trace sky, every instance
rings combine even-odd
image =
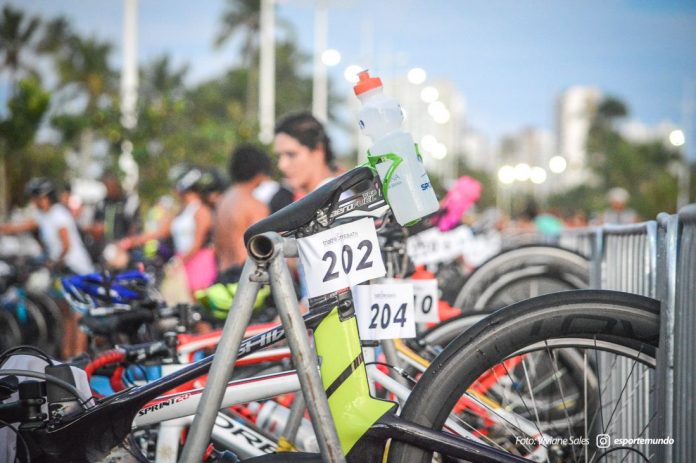
[[[430,79],[450,79],[465,98],[467,123],[496,142],[501,136],[528,127],[554,129],[554,101],[559,92],[572,85],[591,85],[628,103],[631,118],[652,126],[667,121],[687,128],[687,146],[691,159],[696,159],[696,131],[683,110],[690,94],[696,99],[696,0],[326,0],[329,10],[328,46],[342,52],[343,62],[330,70],[336,93],[351,96],[350,86],[342,77],[345,64],[361,64],[382,75],[402,73],[415,66],[425,69]],[[239,58],[233,43],[219,51],[212,48],[225,0],[139,0],[139,59],[143,62],[167,53],[178,63],[189,63],[192,82],[213,77]],[[0,0],[0,4],[9,4],[50,18],[60,14],[68,17],[79,31],[112,41],[117,47],[113,63],[119,64],[123,14],[121,0]],[[290,24],[302,49],[311,53],[313,45],[314,0],[277,0],[277,19]]]

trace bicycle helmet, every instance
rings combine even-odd
[[[65,277],[61,279],[64,298],[69,302],[73,309],[81,313],[89,313],[93,308],[110,307],[118,309],[129,309],[134,302],[148,300],[152,281],[150,276],[143,272],[131,270],[114,275],[95,273]]]
[[[25,195],[31,198],[46,196],[56,197],[57,193],[56,186],[53,181],[45,177],[35,177],[28,181],[25,187]]]
[[[210,168],[203,171],[198,183],[200,192],[204,194],[209,194],[215,192],[220,192],[224,191],[228,183],[222,173],[217,168]]]
[[[176,190],[180,192],[194,191],[201,192],[201,180],[203,176],[203,171],[197,167],[193,167],[180,176],[177,181],[175,186]]]

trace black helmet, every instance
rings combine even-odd
[[[54,182],[49,179],[45,177],[35,177],[28,182],[25,187],[25,193],[28,197],[32,198],[37,197],[48,196],[55,199],[57,192]]]
[[[204,194],[209,194],[215,192],[220,192],[224,191],[228,183],[224,175],[217,168],[209,168],[204,170],[198,183],[199,185],[199,191]]]
[[[194,191],[201,192],[201,187],[200,182],[203,175],[203,171],[197,167],[193,167],[188,170],[179,177],[177,181],[175,186],[176,190],[180,192]]]

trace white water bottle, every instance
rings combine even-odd
[[[359,80],[354,89],[363,106],[359,114],[360,120],[359,124],[362,132],[372,140],[373,144],[368,153],[370,162],[377,170],[383,185],[385,196],[393,211],[397,222],[402,225],[409,225],[438,210],[439,205],[421,158],[418,154],[412,137],[402,129],[403,113],[397,100],[384,95],[382,83],[378,77],[370,77],[368,71],[363,71],[358,74]]]

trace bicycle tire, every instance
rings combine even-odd
[[[48,330],[47,324],[42,312],[35,303],[25,296],[23,302],[25,313],[24,317],[20,317],[17,306],[12,313],[20,328],[22,335],[22,344],[32,345],[44,350],[48,347],[46,341]]]
[[[484,308],[499,308],[514,302],[550,292],[588,288],[590,262],[581,255],[559,247],[547,245],[527,245],[515,249],[504,251],[489,259],[476,269],[464,282],[452,306],[466,310],[480,310]],[[515,295],[512,290],[515,286],[523,288]],[[533,290],[534,283],[538,286],[537,290]],[[529,287],[529,291],[524,291],[524,287]]]
[[[60,353],[64,334],[63,319],[62,311],[56,302],[47,295],[31,291],[27,291],[27,299],[34,303],[39,308],[47,326],[47,331],[44,343],[46,352],[50,355],[59,355]]]
[[[22,335],[21,330],[14,316],[0,307],[0,353],[10,348],[18,346],[22,343]]]
[[[599,350],[612,348],[624,355],[631,353],[642,362],[654,362],[659,336],[659,302],[646,297],[620,292],[601,290],[577,290],[561,293],[544,295],[517,303],[498,311],[476,324],[449,344],[425,372],[413,390],[401,413],[402,418],[436,429],[441,429],[457,401],[476,380],[493,366],[532,345],[559,340],[568,346],[584,348],[593,345]],[[429,462],[431,457],[428,453],[400,442],[391,442],[388,462]]]

